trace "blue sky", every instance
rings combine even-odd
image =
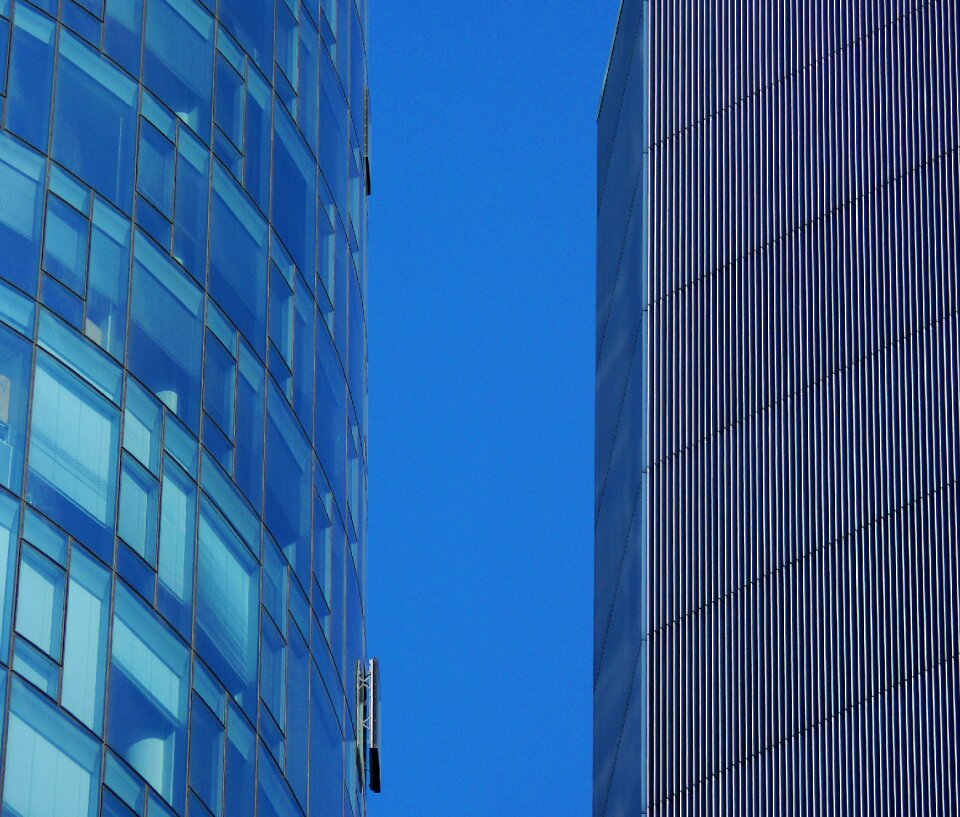
[[[595,117],[619,0],[528,0],[502,3],[460,0],[371,0],[370,77],[373,124],[368,313],[370,380],[368,647],[382,661],[384,793],[370,796],[370,817],[585,815],[590,814],[595,156]]]

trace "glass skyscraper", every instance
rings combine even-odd
[[[0,797],[3,817],[255,817],[359,817],[365,812],[363,676],[367,408],[365,326],[367,153],[366,0],[0,0],[0,682],[2,765]]]
[[[960,15],[955,1],[774,3],[624,0],[599,113],[594,815],[955,815],[960,813],[960,322],[960,190],[960,107],[958,97]]]

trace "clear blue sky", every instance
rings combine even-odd
[[[384,793],[370,796],[370,817],[589,816],[591,787],[595,154],[596,112],[619,0],[506,0],[370,0],[370,58],[373,137],[368,309],[370,401],[368,647],[382,661]]]

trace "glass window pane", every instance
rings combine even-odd
[[[246,126],[244,147],[245,163],[245,187],[263,212],[268,212],[269,206],[272,116],[272,104],[273,96],[270,86],[248,62],[248,92]]]
[[[256,737],[253,729],[249,726],[238,708],[231,702],[229,708],[228,721],[225,800],[225,812],[228,817],[253,817],[255,797],[256,761]]]
[[[52,698],[56,698],[60,677],[59,666],[49,657],[23,638],[18,636],[15,641],[13,664],[13,670]]]
[[[43,256],[43,269],[82,296],[85,292],[89,223],[85,215],[79,212],[62,200],[50,194],[47,201],[47,206]]]
[[[53,145],[53,156],[125,212],[129,212],[132,202],[137,120],[137,84],[87,45],[66,31],[60,37]],[[109,154],[111,161],[102,161]]]
[[[0,490],[0,654],[5,656],[9,654],[12,606],[14,599],[13,584],[16,573],[15,567],[17,558],[17,539],[19,528],[19,502],[4,492]]]
[[[214,335],[207,331],[207,351],[205,365],[205,380],[204,403],[206,411],[228,437],[233,440],[234,422],[234,399],[236,387],[236,364],[233,357]]]
[[[257,351],[261,353],[265,347],[267,279],[267,224],[251,204],[242,190],[220,166],[215,163],[211,247],[210,292]]]
[[[162,484],[159,562],[158,568],[159,584],[159,610],[183,633],[189,638],[192,618],[193,571],[196,530],[196,513],[197,489],[191,479],[168,457],[165,462]]]
[[[4,261],[0,273],[5,278],[32,295],[36,295],[40,257],[43,198],[43,181],[46,165],[45,159],[24,146],[7,134],[0,132],[0,190],[4,191],[0,198],[0,244],[4,249]]]
[[[286,652],[283,637],[268,617],[263,617],[262,639],[263,649],[261,665],[261,682],[260,695],[281,727],[285,722],[284,695],[286,664],[285,660]]]
[[[137,77],[140,73],[141,37],[143,0],[107,0],[106,5],[104,32],[104,51],[115,60],[131,74]]]
[[[343,776],[343,743],[335,713],[316,665],[311,664],[310,770],[311,785],[310,790],[311,814],[340,814],[342,808]]]
[[[258,644],[259,592],[259,566],[250,553],[209,501],[204,499],[201,504],[197,588],[197,649],[227,689],[247,711],[255,712]]]
[[[322,467],[339,505],[344,508],[346,485],[346,387],[338,356],[329,333],[321,330],[317,332],[317,358],[315,412],[315,446]]]
[[[93,731],[102,735],[107,661],[107,634],[110,597],[110,572],[75,546],[71,559],[67,608],[66,633],[64,647],[62,705]]]
[[[295,627],[291,625],[287,628],[290,633],[290,641],[288,665],[288,686],[287,690],[288,726],[287,733],[289,749],[287,763],[287,777],[305,812],[307,808],[309,717],[308,699],[309,691],[309,672],[310,660],[307,644]]]
[[[213,19],[199,4],[185,0],[171,3],[167,0],[151,0],[147,7],[146,40],[143,75],[145,84],[205,141],[209,142],[211,126],[211,97],[213,62]]]
[[[222,798],[224,755],[223,728],[213,713],[201,700],[198,696],[194,695],[191,725],[190,774],[191,786],[214,814],[219,814]]]
[[[84,330],[86,335],[115,358],[122,360],[126,336],[127,314],[127,297],[129,276],[131,233],[130,222],[102,200],[95,198],[94,204],[88,282],[87,316]]]
[[[47,17],[31,9],[28,5],[18,2],[14,22],[8,88],[6,127],[46,153],[50,118],[50,108],[53,74],[55,23]]]
[[[31,345],[23,338],[4,327],[0,327],[0,484],[19,494],[22,484],[30,378]]]
[[[149,473],[127,456],[124,456],[122,465],[118,535],[151,565],[156,563],[156,547],[159,501],[159,487],[157,482]]]
[[[27,499],[66,530],[112,562],[114,513],[116,505],[119,446],[119,411],[44,354],[38,354],[34,390],[28,489]]]
[[[265,405],[265,373],[262,365],[245,344],[241,343],[238,386],[235,479],[254,507],[260,508],[262,497]]]
[[[16,628],[18,633],[28,639],[59,662],[60,656],[65,584],[65,576],[62,569],[30,546],[23,545],[21,549],[17,602]]]
[[[175,156],[174,144],[155,127],[141,117],[139,150],[137,162],[137,187],[168,219],[172,217]]]
[[[286,817],[300,812],[291,794],[273,760],[265,750],[261,744],[259,752],[258,783],[258,817]]]
[[[186,128],[180,127],[176,180],[176,207],[174,233],[174,255],[200,283],[205,283],[209,187],[209,152]]]
[[[68,538],[54,526],[32,508],[28,508],[25,516],[22,537],[54,561],[62,566],[66,565]]]
[[[175,808],[182,811],[185,793],[187,750],[186,728],[189,688],[189,650],[157,616],[123,585],[118,585],[114,617],[110,687],[111,704],[108,713],[108,743]]]
[[[259,65],[268,70],[273,64],[273,2],[251,3],[247,0],[221,0],[220,9],[220,17],[229,30]]]
[[[304,585],[309,583],[312,462],[310,445],[295,419],[288,405],[275,387],[270,386],[267,432],[267,455],[266,470],[270,477],[267,481],[265,512],[265,521]]]
[[[158,473],[160,460],[162,411],[158,403],[132,379],[128,379],[126,394],[126,405],[124,417],[123,447],[154,473]]]
[[[275,134],[273,150],[273,220],[278,233],[300,269],[312,277],[315,269],[315,259],[317,200],[316,163],[301,135],[284,109],[278,106],[275,112]]]
[[[51,703],[21,680],[13,679],[11,695],[3,794],[4,814],[38,817],[49,815],[60,817],[96,817],[99,808],[101,744],[76,726]]]
[[[216,122],[237,147],[242,147],[245,92],[243,79],[221,53],[217,55],[216,106]]]
[[[301,423],[308,431],[312,430],[312,417],[315,388],[314,380],[315,358],[315,306],[312,289],[298,273],[296,280],[295,331],[295,353],[294,406]]]
[[[87,342],[64,323],[45,310],[41,310],[39,323],[38,342],[40,347],[48,351],[114,403],[119,404],[121,400],[123,380],[123,373],[121,367],[101,351]]]
[[[132,321],[129,355],[129,367],[169,408],[181,417],[194,432],[199,432],[201,380],[203,294],[183,272],[147,240],[141,238],[136,241],[131,315]]]

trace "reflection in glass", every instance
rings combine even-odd
[[[7,134],[0,132],[0,189],[5,193],[0,198],[0,244],[4,249],[4,262],[0,269],[0,275],[30,294],[36,295],[37,289],[43,215],[42,184],[46,166],[45,160]]]
[[[45,354],[40,353],[37,358],[31,426],[31,442],[29,466],[28,500],[74,536],[100,553],[112,556],[114,515],[117,495],[117,464],[119,453],[119,411]]]
[[[3,815],[30,817],[53,815],[57,817],[98,817],[101,746],[98,742],[73,723],[50,702],[19,679],[13,677],[11,694],[3,793]]]
[[[123,585],[118,585],[113,625],[108,742],[122,757],[176,809],[182,810],[185,787],[187,742],[186,729],[189,687],[189,650],[157,616]]]

